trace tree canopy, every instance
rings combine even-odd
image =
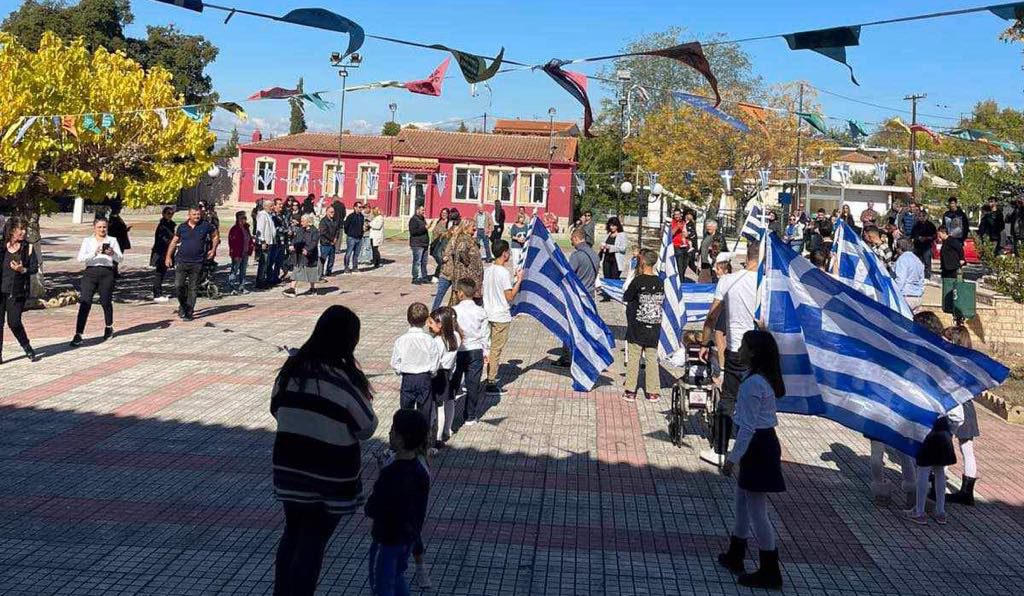
[[[212,91],[212,80],[204,72],[207,66],[216,59],[219,50],[203,36],[184,34],[172,25],[161,27],[148,26],[146,39],[128,38],[123,29],[134,21],[129,0],[81,0],[73,5],[63,0],[26,0],[20,7],[5,18],[0,28],[17,38],[24,47],[31,51],[39,50],[45,31],[51,31],[67,42],[81,37],[87,49],[94,50],[102,47],[111,52],[122,51],[145,68],[161,66],[171,74],[171,82],[188,104],[215,101],[216,96]]]
[[[401,126],[397,122],[389,121],[384,123],[381,133],[382,136],[397,136],[401,130]]]
[[[307,131],[307,124],[305,119],[304,108],[301,97],[292,97],[289,101],[290,110],[289,121],[289,134],[297,134]],[[296,87],[300,94],[303,92],[303,78],[300,76]]]
[[[129,208],[175,200],[180,189],[194,185],[213,162],[210,152],[216,138],[204,121],[191,120],[181,109],[167,109],[165,128],[154,109],[181,106],[181,97],[171,83],[173,75],[159,66],[147,70],[121,52],[112,53],[101,47],[89,52],[81,38],[67,44],[52,33],[43,33],[36,53],[25,48],[9,34],[0,32],[0,127],[8,133],[0,145],[0,196],[13,200],[22,211],[33,212],[47,209],[46,199],[68,192],[97,201],[118,193]],[[26,115],[70,115],[71,130],[45,116],[27,124]],[[17,143],[12,128],[24,133]],[[92,127],[85,125],[85,116],[91,116]]]

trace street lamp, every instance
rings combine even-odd
[[[339,172],[342,164],[344,124],[344,114],[347,82],[347,78],[349,69],[356,69],[361,65],[362,59],[361,54],[355,53],[346,56],[338,52],[332,52],[330,58],[331,66],[337,69],[342,81],[340,106],[338,151],[336,168],[335,173]],[[336,196],[341,196],[344,188],[336,188]],[[343,185],[343,181],[337,184]]]
[[[554,140],[554,130],[553,123],[556,112],[556,108],[550,107],[547,112],[549,116],[549,156],[547,170],[545,189],[545,204],[550,210],[550,202],[549,202],[551,186],[552,186],[551,171],[554,154],[556,150],[556,146]]]
[[[398,104],[393,102],[388,105],[388,107],[391,112],[391,122],[394,123],[396,119],[396,113],[398,108]]]

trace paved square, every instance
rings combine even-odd
[[[270,461],[274,424],[268,410],[270,386],[287,347],[301,345],[324,307],[341,302],[361,314],[364,333],[357,353],[373,384],[381,426],[366,446],[367,482],[372,481],[397,401],[398,382],[388,365],[393,340],[406,328],[404,313],[411,300],[429,302],[434,287],[408,284],[409,256],[398,239],[384,246],[384,256],[396,261],[377,271],[333,278],[321,296],[288,300],[275,290],[200,304],[197,320],[185,324],[173,317],[173,305],[130,301],[114,305],[118,337],[104,345],[88,341],[101,333],[100,313],[94,313],[83,349],[68,350],[76,308],[29,312],[25,324],[43,360],[33,365],[21,358],[0,367],[0,594],[261,594],[272,590],[273,557],[284,519],[272,493]],[[627,404],[621,401],[621,360],[594,393],[574,393],[564,370],[551,366],[557,342],[531,319],[516,319],[502,372],[506,393],[490,402],[483,424],[464,429],[433,462],[435,475],[425,536],[436,594],[539,594],[652,595],[748,593],[713,563],[731,525],[733,484],[696,459],[702,440],[691,434],[682,449],[670,445],[665,417],[669,402]],[[1024,432],[979,409],[983,435],[978,442],[980,503],[974,508],[951,506],[949,526],[913,527],[896,508],[874,508],[868,489],[867,441],[829,421],[782,415],[780,429],[789,492],[771,498],[788,594],[1019,594],[1024,581],[1024,462]],[[324,594],[367,594],[368,520],[359,514],[342,520],[327,553],[321,584]],[[70,256],[78,244],[58,229],[47,235],[47,267],[56,283],[72,283]],[[145,247],[130,254],[121,297],[139,297],[148,283]],[[621,333],[624,315],[616,304],[601,304],[603,316]],[[19,353],[8,332],[7,357]]]

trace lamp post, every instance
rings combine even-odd
[[[393,124],[396,120],[396,113],[398,108],[398,104],[393,102],[388,105],[388,107],[391,112],[391,121]]]
[[[361,65],[362,59],[360,54],[356,53],[346,56],[338,52],[332,52],[330,59],[331,66],[337,69],[342,81],[340,106],[338,151],[336,167],[336,175],[340,170],[342,162],[343,146],[344,122],[344,115],[347,81],[347,77],[349,73],[349,69],[356,69]],[[340,197],[343,193],[343,186],[344,180],[337,183],[340,188],[336,188],[336,196]]]
[[[545,182],[545,204],[550,211],[550,192],[552,184],[551,171],[553,158],[556,148],[554,140],[554,133],[553,120],[557,110],[553,107],[548,108],[549,122],[549,156],[547,168],[547,172]],[[570,212],[570,217],[573,217]]]

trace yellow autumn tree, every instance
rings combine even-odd
[[[741,132],[711,115],[683,104],[675,105],[668,104],[648,115],[640,134],[627,142],[627,151],[644,169],[661,174],[659,179],[666,188],[700,203],[707,199],[703,192],[712,191],[715,195],[722,186],[719,171],[727,169],[734,170],[733,193],[741,207],[757,192],[758,169],[771,168],[773,179],[796,178],[795,166],[797,118],[793,114],[797,109],[798,84],[790,84],[768,88],[759,98],[748,99],[726,90],[723,94],[728,100],[719,108],[743,120],[750,128],[749,132]],[[821,151],[828,143],[808,134],[809,127],[805,125],[801,143],[803,163],[818,158]],[[759,120],[739,108],[736,101],[744,101],[762,108],[763,120]],[[821,110],[810,91],[805,88],[804,111],[813,112]],[[686,183],[685,174],[688,170],[696,175],[692,183]]]
[[[213,163],[210,151],[216,139],[203,122],[191,120],[179,109],[166,109],[166,127],[153,109],[182,106],[182,99],[171,84],[171,74],[158,66],[147,71],[121,53],[111,53],[101,47],[90,53],[81,39],[66,43],[50,32],[43,35],[38,52],[28,51],[11,36],[0,31],[0,171],[0,201],[13,201],[18,211],[36,214],[52,206],[50,199],[66,193],[97,201],[118,193],[129,208],[174,201],[180,189],[192,186]],[[72,116],[76,135],[65,129],[52,116]],[[85,129],[87,115],[95,122],[94,131]]]

